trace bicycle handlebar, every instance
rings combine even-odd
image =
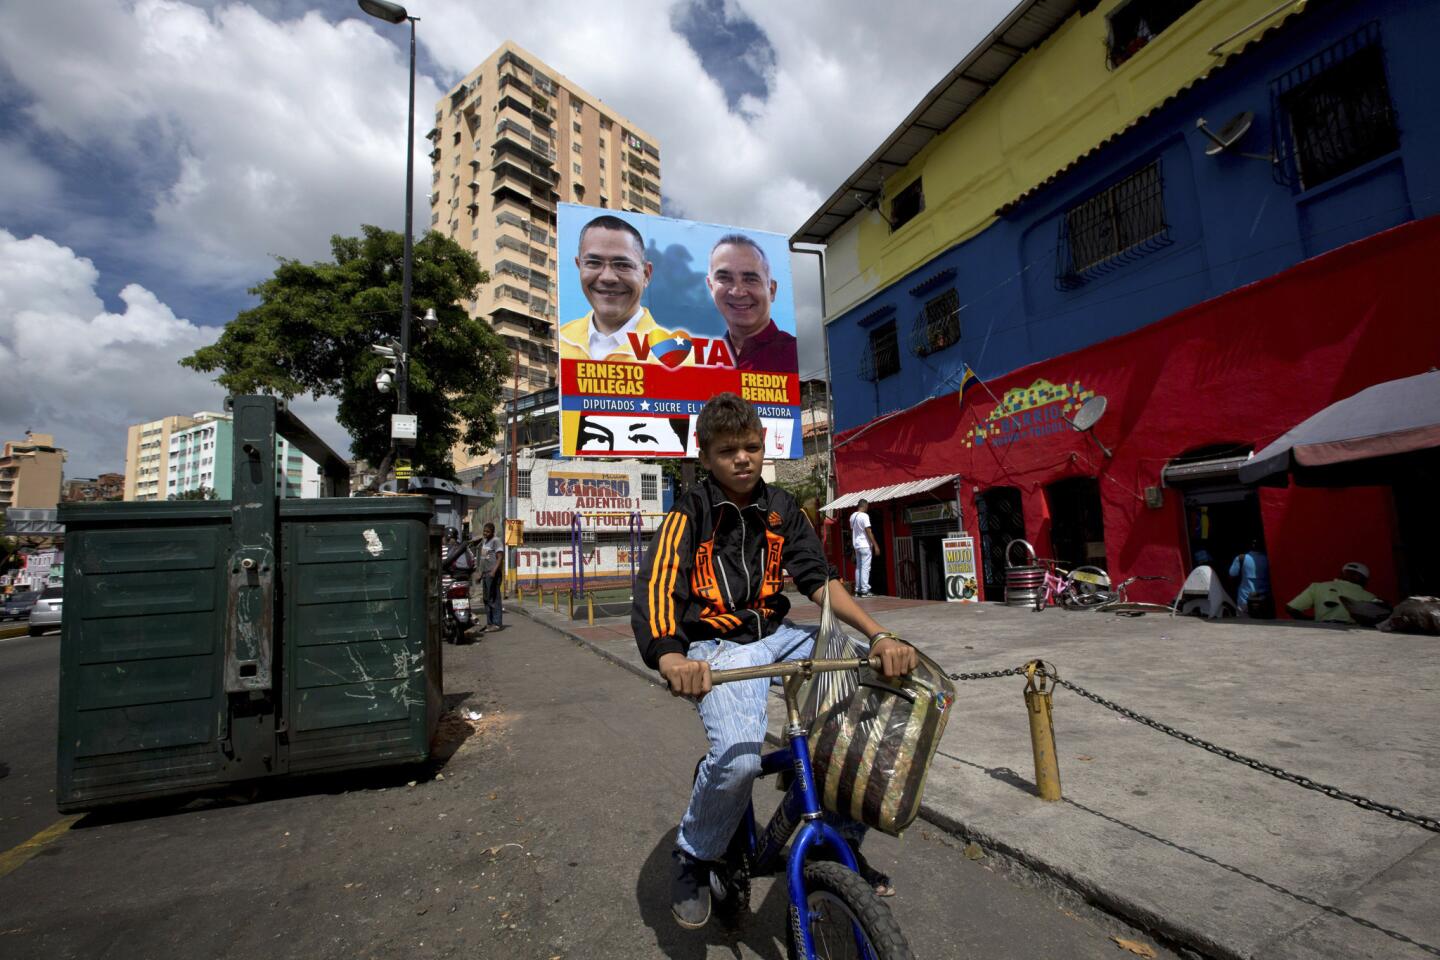
[[[768,665],[711,671],[711,685],[755,679],[802,675],[807,677],[814,673],[859,669],[868,666],[876,670],[883,669],[879,656],[861,658],[825,659],[816,660],[810,659],[783,662]]]

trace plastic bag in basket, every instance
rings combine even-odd
[[[893,683],[871,669],[818,674],[812,681],[805,703],[805,716],[810,719],[810,743],[816,785],[824,807],[889,834],[898,836],[918,815],[926,774],[942,736],[955,696],[955,686],[937,664],[918,650],[920,663],[911,674]],[[815,658],[867,656],[868,646],[848,635],[831,614],[827,590]]]

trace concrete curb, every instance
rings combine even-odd
[[[1071,906],[1080,905],[1117,919],[1144,932],[1170,949],[1220,960],[1252,960],[1248,955],[1238,953],[1198,930],[1172,921],[1130,898],[1108,891],[1071,871],[1017,847],[922,802],[919,818],[952,835],[977,844],[986,851],[987,857],[999,858],[1010,871],[1020,870],[1032,881],[1038,879],[1051,895]],[[510,609],[521,613],[534,622],[555,631],[579,646],[622,668],[653,685],[659,685],[653,672],[627,660],[548,619],[537,616],[528,608],[514,604]],[[779,746],[779,739],[767,732],[767,742]]]

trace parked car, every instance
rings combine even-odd
[[[38,636],[50,630],[60,629],[62,620],[63,587],[53,586],[43,590],[31,609],[29,615],[29,636]]]
[[[0,605],[0,621],[26,619],[35,603],[40,598],[41,592],[36,590],[27,590],[16,592],[3,598],[3,605]]]

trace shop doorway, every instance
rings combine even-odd
[[[1229,576],[1231,561],[1257,544],[1261,551],[1265,550],[1262,522],[1258,496],[1254,488],[1236,485],[1219,485],[1208,487],[1192,487],[1185,490],[1185,508],[1188,546],[1192,568],[1207,565],[1215,569],[1221,576],[1233,596],[1237,584]]]
[[[1051,543],[1055,559],[1068,566],[1095,565],[1107,570],[1102,510],[1097,479],[1088,477],[1076,477],[1055,482],[1046,487],[1046,495],[1051,517]]]
[[[1012,540],[1024,538],[1025,528],[1020,490],[1014,487],[994,487],[976,496],[977,527],[979,531],[984,594],[987,600],[1002,601],[1004,597],[1006,552]]]

